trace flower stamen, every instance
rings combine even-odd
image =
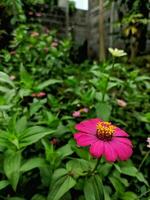
[[[96,128],[97,128],[96,130],[96,134],[99,139],[105,141],[110,141],[112,138],[115,131],[115,129],[116,127],[109,122],[98,122]]]

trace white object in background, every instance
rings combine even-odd
[[[58,6],[61,7],[65,7],[66,9],[67,5],[67,1],[69,0],[59,0],[58,2]]]
[[[71,0],[75,2],[76,6],[77,9],[86,10],[88,10],[88,0]]]

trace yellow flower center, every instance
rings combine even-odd
[[[96,130],[96,134],[97,136],[100,140],[109,141],[111,140],[115,131],[115,129],[116,127],[109,122],[98,122],[96,128],[97,128]]]

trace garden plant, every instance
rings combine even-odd
[[[150,79],[148,67],[141,66],[141,68],[134,63],[128,62],[128,53],[124,50],[110,47],[107,51],[108,55],[108,59],[102,62],[87,60],[79,64],[72,61],[70,56],[74,44],[71,37],[65,38],[59,38],[56,30],[46,28],[40,24],[24,22],[25,18],[20,18],[23,20],[17,24],[16,15],[13,16],[14,22],[13,28],[8,46],[0,50],[0,164],[0,199],[5,200],[150,200],[150,184],[149,180],[150,176],[150,117],[149,106]],[[25,16],[23,8],[20,6],[21,12],[19,17]]]

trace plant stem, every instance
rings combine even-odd
[[[107,88],[109,83],[109,77],[108,77],[107,81],[104,92],[103,91],[102,98],[102,102],[106,101],[105,100],[105,96],[107,92]]]
[[[150,192],[150,189],[140,195],[138,198],[140,199],[142,197],[146,194]]]
[[[140,171],[140,170],[144,163],[150,153],[150,151],[148,151],[145,155],[142,161],[139,166],[138,170]]]
[[[100,162],[100,158],[99,160],[98,158],[95,166],[93,170],[91,171],[94,172],[96,170]]]
[[[115,59],[113,56],[112,63],[112,68],[109,73],[108,76],[107,82],[105,88],[105,89],[102,95],[102,102],[104,102],[106,93],[107,93],[108,84],[109,84],[110,77],[112,74],[113,69],[114,71]]]
[[[111,72],[114,70],[115,61],[115,57],[113,57],[112,62],[112,67]],[[113,73],[111,73],[111,74],[112,74]]]

